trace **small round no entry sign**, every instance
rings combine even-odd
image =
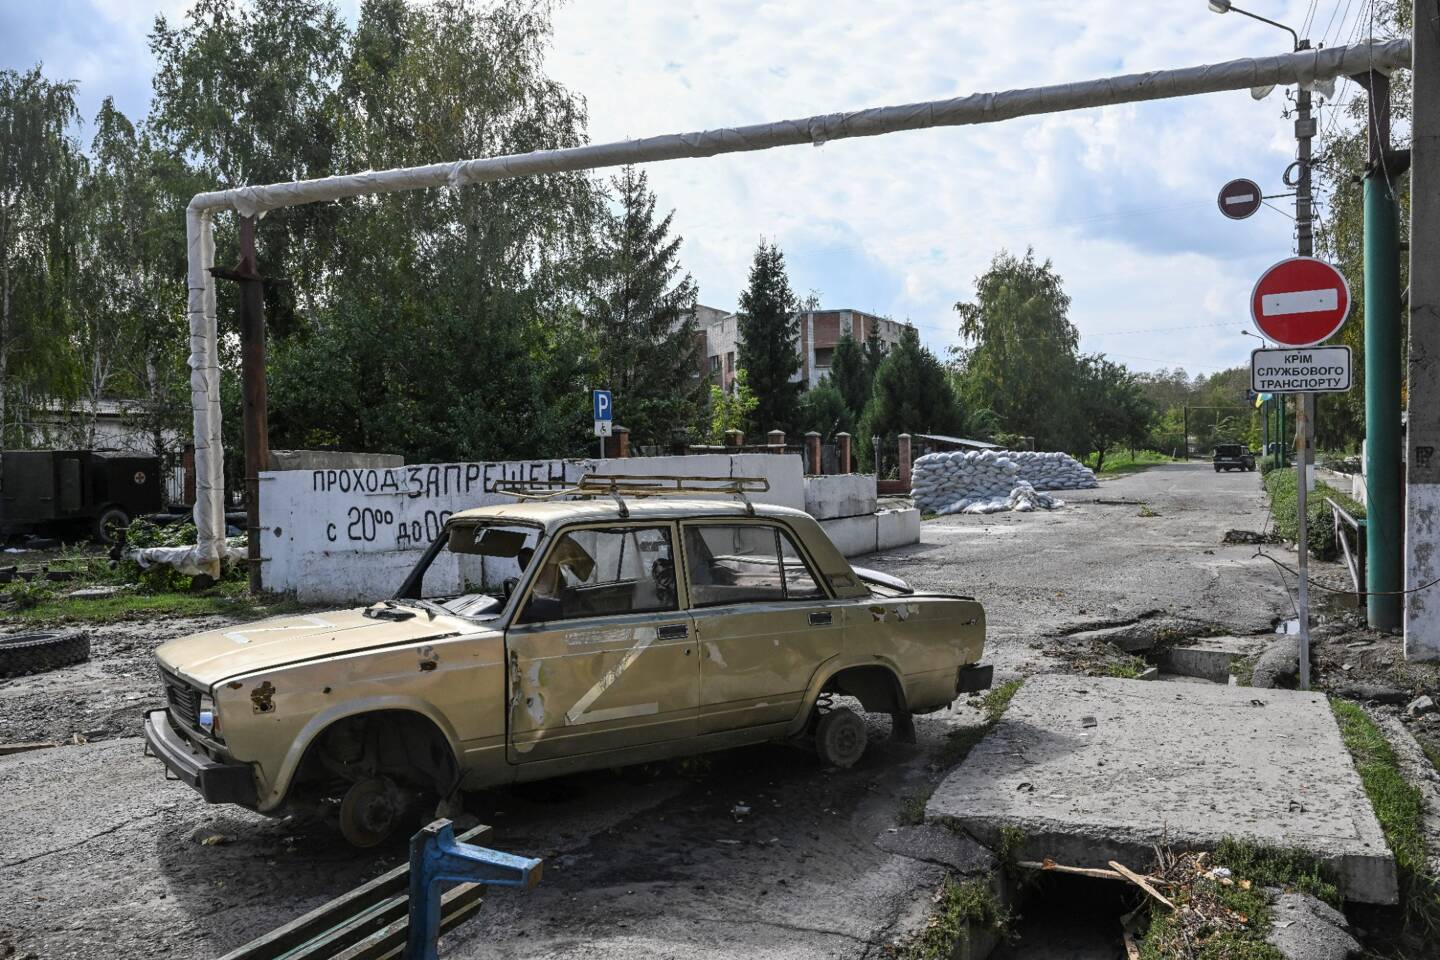
[[[1238,220],[1247,218],[1257,212],[1262,203],[1262,195],[1260,187],[1253,181],[1241,178],[1230,181],[1220,191],[1217,201],[1221,213],[1228,218]]]
[[[1310,257],[1294,257],[1277,263],[1263,273],[1253,289],[1250,306],[1252,319],[1258,332],[1264,337],[1281,346],[1301,347],[1319,344],[1336,333],[1348,318],[1351,302],[1348,284],[1342,273],[1329,263]]]

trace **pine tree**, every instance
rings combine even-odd
[[[874,370],[868,365],[863,346],[848,333],[841,336],[835,345],[830,368],[829,380],[840,393],[853,418],[862,416],[870,395]]]
[[[774,244],[761,242],[755,254],[750,271],[747,289],[741,294],[738,313],[739,365],[746,371],[750,388],[754,392],[757,404],[749,422],[751,435],[759,435],[774,429],[787,429],[794,421],[796,404],[804,384],[792,379],[799,371],[797,299],[789,284],[782,251]]]
[[[656,199],[645,173],[628,166],[613,181],[616,207],[603,215],[599,239],[598,276],[586,314],[597,338],[600,373],[613,393],[617,420],[630,429],[633,443],[669,444],[672,432],[692,424],[705,397],[706,385],[700,374],[695,318],[697,288],[689,273],[681,276],[677,260],[682,238],[669,236],[674,211],[656,220]]]

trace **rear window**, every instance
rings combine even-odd
[[[1218,445],[1216,448],[1216,456],[1236,456],[1240,455],[1242,448],[1238,445]]]

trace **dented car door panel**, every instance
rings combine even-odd
[[[507,635],[511,690],[509,759],[515,763],[550,759],[694,735],[699,688],[699,671],[688,615],[673,613],[601,618],[512,628]]]

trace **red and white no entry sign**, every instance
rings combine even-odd
[[[1259,186],[1253,181],[1243,178],[1230,181],[1220,191],[1217,201],[1221,213],[1228,218],[1237,220],[1247,218],[1257,212],[1262,203],[1262,193]]]
[[[1339,330],[1348,316],[1351,301],[1348,283],[1340,271],[1324,261],[1309,257],[1294,257],[1277,263],[1264,272],[1254,287],[1251,298],[1251,316],[1256,328],[1265,338],[1282,346],[1304,347],[1321,343]]]

